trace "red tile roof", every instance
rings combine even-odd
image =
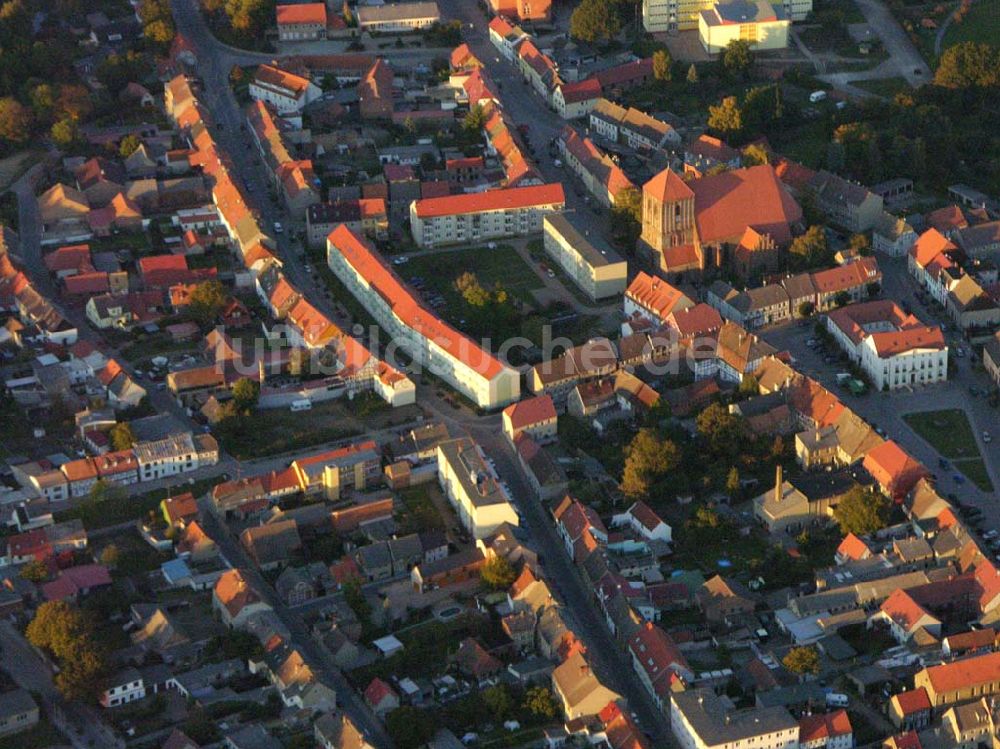
[[[179,521],[188,519],[197,516],[198,512],[197,502],[191,492],[187,492],[176,496],[166,498],[163,502],[165,512],[171,523],[175,523]]]
[[[548,205],[560,206],[564,204],[565,198],[562,185],[558,182],[548,184],[495,190],[414,201],[415,211],[418,217],[424,219],[441,216],[456,215],[492,211],[511,210]]]
[[[70,295],[94,295],[106,293],[110,290],[110,282],[108,273],[95,271],[93,272],[81,273],[65,278],[64,283],[66,293]]]
[[[669,316],[669,324],[677,330],[679,335],[683,338],[704,335],[719,330],[723,324],[723,319],[716,309],[704,303],[699,303],[687,309],[672,312]]]
[[[385,700],[391,697],[397,697],[395,691],[384,681],[376,676],[370,683],[364,691],[363,695],[365,700],[370,706],[375,707],[379,705]]]
[[[918,712],[931,710],[931,704],[925,688],[920,686],[920,688],[898,693],[893,696],[893,700],[896,702],[900,712],[904,717]]]
[[[277,88],[286,90],[296,95],[300,94],[308,88],[310,81],[305,78],[271,65],[260,64],[255,73],[255,81]]]
[[[662,320],[672,313],[694,306],[692,301],[681,291],[664,280],[639,271],[626,290],[625,296],[633,301],[638,305],[650,311]]]
[[[111,584],[112,580],[107,568],[99,563],[72,567],[62,570],[56,580],[46,583],[42,587],[44,597],[49,601],[60,600],[77,595],[82,591]]]
[[[643,192],[662,202],[673,202],[693,198],[694,193],[688,184],[670,168],[666,168],[643,185]]]
[[[928,678],[935,691],[940,694],[1000,681],[1000,653],[993,652],[945,664],[926,668]]]
[[[434,344],[486,377],[492,380],[506,368],[501,362],[470,339],[452,328],[424,306],[402,282],[381,256],[344,225],[339,225],[328,237],[330,245],[342,254],[347,262],[369,283],[373,291],[381,296],[404,324],[431,340]],[[448,201],[454,198],[442,199]]]
[[[560,87],[564,102],[568,104],[600,98],[602,94],[602,90],[600,82],[595,78],[588,78],[583,80],[572,83],[565,83]]]
[[[899,497],[908,493],[920,478],[928,477],[931,473],[918,461],[914,459],[892,440],[888,440],[868,451],[863,462],[863,466],[879,484],[887,494],[893,497]]]
[[[327,22],[326,3],[322,2],[300,4],[280,5],[276,6],[276,21],[278,26],[298,24],[320,24],[325,26]]]
[[[836,554],[846,559],[857,561],[866,559],[872,556],[872,552],[866,542],[853,533],[848,533],[837,548]]]
[[[905,632],[911,632],[918,624],[923,617],[930,615],[928,611],[922,606],[905,590],[897,589],[880,605],[880,611]]]
[[[854,733],[846,710],[842,709],[832,713],[803,716],[799,721],[799,743],[804,743],[841,736],[845,736]]]
[[[910,253],[918,265],[926,268],[940,253],[956,251],[958,247],[953,243],[936,228],[931,228],[920,235],[911,248]]]
[[[503,412],[510,421],[512,429],[516,430],[523,429],[537,423],[556,419],[557,416],[551,395],[546,394],[517,402],[505,408]]]
[[[962,210],[958,205],[953,204],[929,213],[925,217],[925,223],[934,229],[941,232],[948,232],[954,230],[967,228],[969,225],[968,221]]]
[[[759,165],[701,178],[688,183],[695,196],[695,214],[699,240],[703,243],[740,239],[748,226],[768,234],[779,244],[791,241],[790,225],[802,220],[802,209],[783,187],[771,165]]]
[[[48,254],[44,258],[44,263],[48,271],[52,273],[70,270],[75,270],[79,272],[85,270],[93,270],[91,263],[91,253],[89,245],[81,244],[82,245],[63,246]]]

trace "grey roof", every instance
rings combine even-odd
[[[733,709],[710,689],[696,689],[671,694],[674,703],[703,744],[710,747],[739,741],[771,732],[797,729],[798,724],[784,706],[760,707],[743,710]],[[758,700],[764,695],[758,693]]]
[[[358,561],[365,570],[371,570],[391,565],[391,557],[390,548],[387,542],[379,542],[372,544],[363,546],[358,549]]]
[[[547,230],[550,226],[555,233],[559,235],[592,267],[602,267],[609,264],[623,262],[622,257],[603,240],[597,232],[592,233],[588,230],[580,231],[565,213],[552,213],[544,216],[543,221]]]
[[[226,739],[229,745],[235,749],[282,749],[282,743],[270,734],[260,723],[247,725],[228,735]]]
[[[18,715],[29,711],[38,707],[34,700],[29,692],[23,689],[17,689],[12,691],[0,694],[0,717],[4,717]]]
[[[383,22],[425,18],[432,17],[439,17],[439,10],[436,2],[402,2],[398,3],[391,3],[379,6],[359,6],[356,11],[359,23]]]
[[[814,682],[790,685],[766,692],[757,694],[756,699],[757,705],[762,708],[778,708],[783,709],[787,706],[803,704],[807,702],[825,703],[826,692],[818,683]]]

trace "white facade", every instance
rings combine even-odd
[[[266,102],[274,106],[279,114],[291,114],[300,113],[304,107],[319,98],[323,91],[317,86],[310,82],[301,91],[279,85],[275,85],[255,78],[250,83],[248,89],[249,94],[252,99]]]
[[[722,22],[713,10],[700,13],[698,22],[699,39],[705,50],[710,54],[720,54],[733,41],[748,41],[752,49],[756,51],[786,49],[788,44],[790,20],[782,19],[754,22],[746,24]],[[749,33],[745,27],[753,27]]]
[[[151,481],[196,470],[199,466],[199,456],[190,433],[170,436],[164,439],[149,442],[139,443],[135,446],[134,451],[139,464],[139,473],[140,481]]]
[[[459,337],[458,333],[440,323],[441,334],[449,340],[437,341],[435,331],[422,326],[418,330],[398,314],[395,303],[402,300],[385,298],[374,283],[353,265],[333,243],[328,240],[328,265],[338,278],[374,318],[390,337],[393,345],[398,346],[421,364],[482,408],[497,408],[520,398],[520,374],[506,365],[500,365],[491,376],[483,358],[489,355],[470,340]],[[463,356],[454,355],[444,344],[456,342]],[[381,272],[391,273],[386,267]]]
[[[623,294],[627,285],[627,262],[609,248],[602,250],[591,243],[588,237],[583,235],[561,214],[544,216],[544,250],[590,298],[595,300]]]
[[[440,215],[418,215],[422,201],[414,201],[410,207],[411,230],[416,244],[422,248],[431,248],[444,245],[481,242],[490,240],[541,233],[543,228],[543,219],[546,214],[561,210],[566,206],[561,196],[558,201],[538,203],[521,207],[490,207],[485,200],[483,208]],[[488,191],[484,195],[507,191]],[[529,190],[537,187],[511,188]]]
[[[488,537],[502,524],[519,525],[519,518],[506,491],[500,483],[494,470],[485,460],[480,447],[469,438],[462,438],[439,444],[437,450],[438,478],[441,486],[466,530],[477,540]]]
[[[673,695],[671,700],[670,715],[671,730],[681,749],[799,749],[799,727],[785,708],[751,708],[740,711],[731,709],[709,689],[698,689]],[[685,708],[679,707],[678,702],[684,702]]]
[[[123,681],[110,687],[103,692],[100,701],[103,707],[107,708],[119,706],[143,699],[146,695],[144,684],[141,676],[137,672],[126,677],[128,681]]]
[[[932,384],[947,381],[948,347],[936,348],[914,347],[890,356],[880,356],[870,334],[856,344],[835,324],[828,318],[827,329],[853,362],[859,365],[866,372],[876,390],[893,390],[903,387]],[[866,332],[887,332],[894,329],[890,322],[866,326]]]

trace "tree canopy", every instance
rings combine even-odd
[[[730,413],[726,407],[717,403],[713,403],[703,410],[696,418],[696,428],[698,433],[706,442],[711,452],[718,457],[734,457],[739,454],[747,441],[748,432],[745,421],[741,416]]]
[[[192,290],[189,301],[189,310],[191,315],[202,324],[209,324],[215,319],[225,306],[228,296],[225,286],[215,278],[198,284]]]
[[[956,44],[946,49],[941,55],[934,79],[934,84],[948,88],[994,88],[1000,86],[1000,49],[993,45],[969,41]]]
[[[254,409],[259,401],[260,391],[260,383],[247,377],[243,377],[236,381],[233,386],[232,391],[234,406],[240,413],[246,413]]]
[[[127,450],[133,447],[135,443],[135,437],[130,425],[128,422],[118,422],[109,430],[109,435],[111,446],[114,451],[122,451]]]
[[[570,20],[570,34],[573,38],[590,43],[607,41],[616,36],[621,29],[621,21],[613,3],[606,0],[583,0],[573,11]]]
[[[99,644],[93,619],[86,613],[64,601],[54,601],[41,604],[26,630],[26,637],[31,644],[50,653],[59,663],[60,671],[55,678],[57,688],[68,699],[80,700],[91,699],[95,696],[95,685],[107,671],[106,655]]]
[[[736,96],[727,96],[717,105],[709,105],[709,115],[707,123],[710,130],[722,139],[738,139],[743,130],[743,115],[737,100]]]
[[[661,436],[652,428],[642,428],[625,449],[625,461],[621,486],[623,492],[628,496],[634,498],[643,498],[648,496],[654,484],[665,477],[679,466],[681,459],[681,452],[675,443]]]
[[[844,534],[853,533],[857,535],[866,535],[885,527],[888,523],[891,510],[891,504],[889,500],[879,493],[858,486],[850,490],[840,501],[834,511],[834,516]]]
[[[744,76],[748,73],[753,64],[753,54],[750,45],[747,41],[734,39],[728,43],[722,55],[722,61],[724,69],[729,73]]]
[[[817,675],[820,670],[820,660],[819,655],[814,646],[791,648],[782,661],[783,665],[791,672],[800,675]]]
[[[496,555],[485,563],[480,570],[480,576],[482,581],[490,588],[494,590],[507,590],[517,577],[517,572],[510,562],[504,556]]]

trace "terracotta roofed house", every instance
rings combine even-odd
[[[934,709],[940,709],[954,704],[971,700],[981,696],[989,696],[1000,692],[1000,653],[993,652],[922,669],[914,677],[914,685],[917,690],[923,686]]]
[[[921,478],[926,478],[931,474],[921,463],[913,458],[892,440],[887,440],[880,445],[874,448],[864,457],[863,466],[872,476],[885,494],[896,501],[900,501],[905,497]]]
[[[520,434],[527,433],[537,442],[542,443],[555,439],[557,427],[557,414],[551,396],[545,394],[517,402],[505,408],[502,415],[504,433],[512,444]]]

